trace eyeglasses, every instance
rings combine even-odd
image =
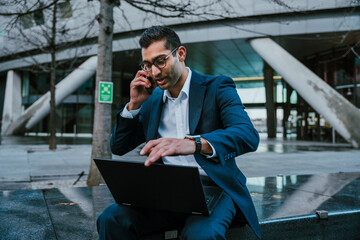
[[[166,57],[160,57],[154,60],[153,63],[147,62],[142,62],[140,65],[141,69],[147,72],[150,72],[152,68],[152,65],[154,65],[160,70],[166,66],[166,61],[171,55],[172,54],[179,48],[177,47],[171,51]]]

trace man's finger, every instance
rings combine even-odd
[[[142,149],[140,152],[140,155],[144,155],[150,152],[151,149],[158,144],[159,144],[159,140],[158,139],[156,140],[152,140],[147,143]]]
[[[150,157],[151,158],[148,157],[145,162],[145,166],[151,166],[149,165],[155,162],[160,158],[158,156],[158,158],[154,156]]]
[[[139,70],[136,74],[135,78],[139,77],[140,76],[147,76],[148,73],[142,70]]]
[[[149,153],[146,161],[145,166],[149,166],[152,163],[158,160],[162,157],[162,154],[170,149],[171,149],[171,140],[170,142],[168,141],[170,140],[161,138],[156,141],[155,141],[148,145],[150,146],[148,147],[152,146],[148,152]]]
[[[162,152],[161,155],[161,157],[171,156],[175,155],[176,152],[174,148],[169,148],[171,149],[167,149],[167,150]]]
[[[152,148],[148,157],[146,161],[145,162],[145,166],[148,166],[153,163],[159,160],[162,156],[163,152],[167,151],[167,149],[163,147],[164,148]]]
[[[135,79],[137,80],[133,80],[130,85],[130,87],[137,87],[142,85],[143,86],[148,87],[149,83],[149,81],[145,79]]]
[[[148,152],[148,159],[151,161],[158,160],[161,156],[162,152],[166,151],[169,147],[167,142],[165,141],[158,141]]]

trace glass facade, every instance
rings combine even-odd
[[[277,133],[283,133],[285,137],[307,140],[332,141],[334,136],[333,129],[323,117],[311,108],[286,82],[281,76],[274,76],[274,97],[275,101]],[[302,59],[303,63],[356,106],[360,108],[360,88],[359,77],[360,59],[351,54],[338,58],[344,55],[344,50],[340,49]],[[93,130],[95,75],[64,100],[57,108],[57,134],[91,134]],[[264,81],[262,77],[252,78],[234,79],[237,91],[252,121],[259,132],[267,132],[266,119],[266,110],[265,106],[266,100]],[[113,67],[114,99],[112,106],[112,121],[116,119],[115,114],[129,101],[129,85],[138,69],[136,65],[130,64],[141,58],[139,50],[131,52],[121,52],[114,54]],[[34,72],[24,70],[20,71],[22,80],[22,102],[25,109],[50,90],[50,74],[46,74],[40,71]],[[47,134],[49,130],[48,116],[28,132],[35,134]],[[57,83],[66,77],[71,71],[58,70],[57,75]]]
[[[259,132],[267,132],[266,120],[267,116],[265,105],[266,99],[264,80],[260,77],[256,78],[252,78],[251,80],[245,80],[248,78],[239,81],[235,80],[237,91],[245,107],[247,112],[255,127]],[[288,101],[286,96],[288,90],[286,85],[280,76],[276,76],[274,80],[274,97],[277,108],[276,113],[278,132],[282,132],[283,131],[282,127],[283,123],[282,123],[284,115],[283,106]],[[290,102],[293,105],[297,103],[297,95],[295,91],[291,93]]]
[[[359,77],[360,59],[347,48],[339,48],[318,53],[304,59],[305,65],[315,73],[344,97],[358,108],[360,108],[360,88]],[[326,141],[337,141],[344,142],[345,140],[339,135],[335,131],[322,115],[318,114],[310,105],[300,98],[297,108],[298,115],[297,134],[298,139]]]
[[[277,127],[277,133],[283,133],[284,138],[296,138],[300,140],[313,140],[330,142],[333,141],[338,141],[342,142],[343,140],[333,129],[323,116],[319,114],[306,102],[282,79],[274,79],[274,99],[276,107]],[[359,80],[360,58],[347,49],[332,49],[332,50],[307,57],[303,61],[304,64],[349,101],[360,109],[360,84]],[[254,78],[249,78],[252,80],[241,80],[235,82],[237,90],[247,111],[255,126],[259,132],[267,132],[266,119],[266,110],[265,106],[266,98],[264,80],[258,76],[258,79]]]
[[[56,113],[57,127],[56,132],[60,134],[88,134],[92,133],[94,111],[93,102],[95,85],[94,87],[95,77],[94,76],[79,87],[77,90],[66,98],[64,100],[56,109]],[[31,105],[44,94],[49,91],[50,87],[49,83],[50,81],[50,74],[34,73],[26,71],[22,71],[22,101],[25,109]],[[29,132],[38,133],[45,133],[49,132],[49,116],[47,116]],[[58,83],[68,75],[68,72],[58,71],[56,82]]]

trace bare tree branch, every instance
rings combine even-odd
[[[212,6],[217,3],[221,2],[220,0],[216,0],[200,5],[190,1],[179,3],[172,3],[168,1],[162,0],[157,1],[155,0],[125,0],[125,2],[137,9],[142,10],[140,11],[151,13],[158,16],[165,18],[182,18],[186,16],[213,15],[211,16],[222,17],[224,16],[221,13],[219,14],[205,11],[207,8]],[[165,11],[167,13],[162,13],[161,11]]]
[[[291,7],[282,1],[280,0],[268,0],[268,1],[276,4],[290,10],[295,10],[293,9],[295,8]]]
[[[12,12],[7,13],[5,12],[0,12],[0,15],[5,16],[15,16],[20,17],[26,15],[32,14],[37,12],[40,11],[47,9],[51,7],[59,1],[60,0],[54,0],[50,3],[47,5],[45,5],[35,9],[32,9],[39,5],[43,3],[39,0],[37,2],[33,4],[33,6],[25,10],[26,11]],[[15,1],[11,4],[17,5],[20,3],[17,1]],[[25,0],[24,2],[25,4],[21,4],[24,6],[26,6],[26,2]]]

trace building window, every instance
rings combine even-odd
[[[45,22],[44,18],[44,14],[43,14],[42,10],[38,10],[40,11],[37,11],[32,14],[27,14],[20,17],[20,21],[22,26],[26,29],[30,28],[34,26],[34,24],[39,25],[43,25]]]
[[[44,16],[42,11],[40,10],[35,12],[34,11],[33,17],[36,24],[37,25],[43,25],[44,23]]]
[[[23,28],[27,29],[32,27],[33,25],[33,23],[32,16],[29,14],[25,15],[24,15],[20,17],[21,24],[23,27]]]
[[[58,3],[58,5],[60,9],[61,17],[64,18],[68,18],[72,17],[72,9],[70,1],[66,1],[64,2]]]

